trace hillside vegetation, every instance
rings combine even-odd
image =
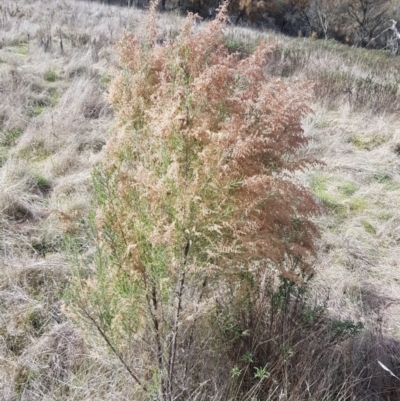
[[[400,4],[398,0],[256,0],[231,0],[228,6],[229,24],[250,24],[261,29],[270,29],[292,36],[300,36],[336,39],[343,43],[370,48],[383,48],[395,54],[399,53],[400,35],[397,25],[400,15]],[[214,17],[219,4],[218,0],[161,0],[158,6],[159,10],[179,12],[184,14],[188,11],[197,13],[203,18],[209,19]],[[107,0],[107,4],[116,4],[129,7],[133,5],[142,8],[149,6],[150,0]]]
[[[165,166],[155,162],[162,154],[167,163],[183,161],[178,151],[183,146],[173,134],[166,149],[146,135],[139,144],[124,136],[127,121],[157,134],[182,129],[189,119],[179,110],[173,120],[167,119],[174,103],[165,101],[159,93],[148,120],[134,121],[135,97],[118,98],[124,90],[116,44],[127,31],[140,38],[148,38],[148,11],[81,1],[4,1],[0,8],[0,253],[0,400],[116,400],[166,399],[197,400],[399,400],[400,381],[380,364],[400,378],[400,159],[399,90],[400,60],[388,51],[351,48],[331,40],[289,38],[275,33],[223,24],[219,55],[226,55],[226,66],[251,75],[242,65],[251,54],[262,65],[271,98],[292,90],[293,96],[283,103],[295,109],[289,124],[307,146],[294,146],[285,163],[293,162],[295,187],[287,185],[281,203],[296,194],[297,209],[309,217],[308,231],[298,231],[306,243],[305,233],[320,232],[300,253],[304,256],[315,250],[312,268],[305,264],[294,275],[287,269],[266,269],[258,253],[265,252],[277,267],[282,254],[258,238],[257,247],[247,248],[256,264],[239,274],[245,261],[232,257],[245,237],[236,236],[231,216],[222,213],[240,206],[241,181],[218,181],[232,200],[205,179],[210,172],[202,169],[218,156],[219,146],[201,148],[204,163],[197,159],[198,137],[190,150],[195,168],[190,180],[177,189],[168,179],[149,196],[146,188],[123,192],[117,199],[131,225],[144,215],[128,208],[135,199],[141,199],[141,210],[150,210],[157,232],[137,231],[131,235],[152,235],[151,246],[175,237],[170,253],[152,256],[156,286],[163,313],[162,343],[151,342],[158,330],[139,331],[155,323],[149,308],[131,313],[154,290],[150,285],[144,293],[131,292],[125,281],[130,272],[125,256],[136,258],[133,247],[121,248],[112,256],[113,209],[107,201],[125,185],[133,186],[136,146],[143,146],[140,162],[161,174]],[[201,227],[190,241],[183,223],[167,229],[161,217],[165,207],[176,222],[187,205],[179,193],[193,191],[203,187],[202,199],[207,196],[219,202],[197,206],[207,217],[204,230],[221,231],[236,242],[217,244]],[[161,52],[151,58],[159,71],[170,44],[207,35],[207,22],[186,24],[186,37],[181,33],[186,21],[177,15],[162,13],[149,25],[157,28],[153,41]],[[182,269],[160,272],[157,263],[168,260],[170,265],[194,238],[201,238],[195,261],[190,259],[184,311],[171,300],[182,281]],[[195,110],[209,131],[238,111],[232,106],[216,102],[212,111]],[[157,344],[169,349],[170,340],[180,330],[171,367],[164,372],[157,355]],[[158,200],[157,190],[169,195],[153,209],[142,199]],[[125,51],[125,65],[134,81],[136,70]],[[118,301],[109,320],[101,308]],[[257,269],[267,272],[260,283],[251,279]],[[314,274],[305,287],[297,278],[303,271],[305,279]],[[98,328],[90,318],[106,316]],[[269,51],[253,53],[261,42]],[[304,135],[295,127],[301,116]],[[175,72],[181,86],[188,78]],[[294,240],[294,225],[287,236],[289,242]],[[171,168],[166,176],[179,181]],[[208,100],[213,101],[222,94],[215,91]],[[289,111],[280,115],[283,122],[290,118]],[[219,210],[215,218],[204,209]],[[203,291],[204,276],[200,267],[208,268]],[[239,52],[236,65],[230,55]],[[117,265],[127,269],[121,277]],[[317,215],[312,198],[320,206]],[[86,319],[80,317],[88,304]],[[238,92],[245,83],[236,82]],[[215,267],[224,266],[225,275]],[[118,164],[111,161],[118,154]]]

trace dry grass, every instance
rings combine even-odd
[[[323,238],[319,260],[320,272],[314,283],[316,293],[322,297],[327,297],[329,288],[329,307],[335,315],[367,323],[378,319],[383,321],[382,327],[384,332],[399,338],[400,334],[400,296],[399,231],[400,213],[397,205],[400,195],[400,158],[395,150],[399,140],[400,127],[394,115],[371,115],[371,113],[351,113],[347,105],[342,105],[336,110],[329,110],[317,106],[314,116],[308,119],[305,126],[312,140],[309,152],[322,158],[325,163],[324,167],[308,174],[311,187],[330,213],[322,218],[320,224],[323,229]]]
[[[262,39],[276,43],[277,47],[268,67],[269,72],[287,79],[300,78],[307,79],[314,84],[316,99],[313,113],[304,120],[304,127],[310,141],[305,153],[322,161],[324,165],[306,173],[302,178],[320,200],[326,213],[318,220],[323,234],[318,260],[319,272],[313,284],[313,290],[320,301],[328,300],[328,307],[334,317],[345,319],[352,319],[366,324],[383,319],[382,330],[400,339],[400,270],[399,229],[400,215],[398,207],[400,196],[400,129],[396,112],[400,105],[400,93],[397,87],[400,60],[382,51],[366,51],[362,49],[351,49],[333,42],[283,38],[270,33],[265,34],[255,31],[233,28],[228,31],[229,39],[242,48]]]
[[[69,276],[70,266],[65,256],[62,244],[67,233],[77,231],[90,206],[91,169],[109,135],[112,121],[112,112],[103,98],[115,60],[113,45],[124,29],[139,27],[143,13],[133,10],[127,13],[121,8],[66,1],[61,2],[45,1],[16,3],[11,1],[1,3],[0,74],[0,158],[2,167],[0,173],[0,241],[1,261],[0,286],[1,308],[0,399],[100,399],[127,399],[129,385],[122,385],[127,375],[111,361],[103,361],[98,357],[89,355],[80,335],[66,320],[61,310],[61,295]]]
[[[0,250],[0,400],[135,400],[130,378],[113,358],[103,358],[105,351],[83,341],[79,332],[68,321],[61,309],[61,296],[72,267],[61,244],[69,232],[80,232],[82,249],[86,249],[84,233],[79,231],[90,208],[90,174],[112,129],[112,112],[103,98],[116,63],[113,46],[124,29],[143,30],[144,11],[69,0],[44,0],[32,2],[3,1],[0,7]],[[316,82],[314,112],[303,123],[311,144],[304,151],[326,163],[300,177],[323,203],[326,213],[317,221],[322,231],[316,274],[309,297],[318,305],[326,304],[330,318],[340,321],[362,322],[369,333],[348,344],[348,354],[359,360],[356,365],[380,388],[393,388],[393,383],[375,362],[379,358],[399,376],[398,355],[400,335],[400,141],[398,77],[400,61],[383,52],[352,49],[327,41],[291,39],[241,28],[229,28],[226,33],[231,50],[252,51],[256,42],[263,39],[278,44],[268,67],[269,72],[287,79],[305,78]],[[159,23],[163,36],[173,36],[181,21],[177,16],[161,15]],[[344,362],[343,353],[333,354],[332,366]],[[362,399],[381,400],[384,394],[369,394]]]

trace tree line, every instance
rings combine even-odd
[[[273,29],[288,35],[329,39],[334,39],[352,45],[390,50],[394,55],[399,52],[400,35],[397,29],[396,22],[400,15],[400,2],[396,0],[231,0],[228,7],[231,24],[248,24],[261,28]],[[220,0],[161,0],[159,5],[160,11],[179,11],[184,14],[191,12],[199,14],[202,18],[211,19],[215,17],[215,11],[220,4]],[[104,3],[143,8],[148,7],[150,0],[100,0]]]

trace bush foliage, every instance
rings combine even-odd
[[[199,365],[199,358],[216,358],[237,311],[245,313],[266,302],[279,280],[301,287],[313,273],[310,261],[314,251],[314,240],[318,232],[310,219],[319,209],[309,192],[296,182],[294,173],[308,166],[313,161],[298,156],[298,150],[308,142],[301,128],[301,118],[309,109],[307,84],[297,83],[290,85],[278,79],[264,76],[263,68],[272,49],[263,43],[245,60],[226,49],[222,34],[226,18],[226,3],[215,20],[200,29],[195,29],[195,16],[189,14],[181,33],[171,42],[159,44],[155,27],[154,4],[145,39],[126,34],[119,46],[121,69],[112,83],[110,96],[118,121],[118,132],[108,143],[102,163],[94,177],[98,204],[96,219],[98,250],[94,264],[94,274],[78,283],[76,298],[80,313],[94,326],[126,367],[142,393],[161,400],[192,399],[203,383],[211,381],[213,370]],[[214,324],[216,316],[221,324]]]

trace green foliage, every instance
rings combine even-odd
[[[336,337],[347,337],[349,336],[352,337],[359,335],[364,326],[361,322],[356,323],[350,320],[340,321],[342,320],[334,320],[331,325],[332,331]]]
[[[49,82],[54,82],[59,79],[59,78],[55,70],[49,69],[51,70],[46,71],[44,75],[44,79]]]
[[[284,345],[282,348],[282,355],[285,360],[289,359],[293,354],[293,348],[288,345]]]
[[[328,190],[328,184],[332,181],[329,177],[319,176],[314,176],[311,181],[311,188],[314,194],[320,199],[324,206],[334,211],[335,213],[343,215],[346,213],[346,208],[340,200],[337,195]]]
[[[394,216],[393,212],[385,210],[380,210],[377,214],[377,218],[382,221],[388,221],[394,217]]]
[[[40,191],[44,195],[48,193],[51,188],[51,182],[45,177],[40,174],[36,174],[34,177],[35,182],[34,183],[35,188]]]
[[[265,367],[257,367],[253,368],[255,369],[254,377],[257,379],[262,380],[269,377],[269,373],[267,369],[268,365],[263,366]]]
[[[247,57],[254,52],[257,46],[258,45],[254,42],[247,42],[232,38],[228,36],[223,39],[223,42],[227,50],[231,53],[239,53],[243,57]]]
[[[377,171],[374,175],[374,179],[378,182],[384,184],[388,183],[393,180],[392,179],[391,177],[388,173],[381,171]]]
[[[1,145],[8,147],[14,146],[17,140],[20,136],[22,134],[22,130],[20,127],[16,127],[5,132],[4,136],[1,139]]]
[[[21,55],[21,56],[25,56],[28,54],[29,50],[29,42],[25,39],[20,38],[13,40],[10,44],[10,46],[15,47],[16,47],[17,53]]]
[[[242,357],[242,359],[243,361],[248,363],[253,362],[253,354],[250,352],[245,353]]]
[[[236,378],[236,377],[240,376],[240,372],[241,372],[239,368],[236,366],[232,368],[231,372],[231,376],[232,378]]]
[[[104,73],[100,75],[100,85],[103,90],[104,90],[108,89],[111,79],[110,75],[106,73]]]
[[[40,115],[44,111],[46,107],[42,105],[35,105],[31,110],[29,114],[30,117],[35,117]]]
[[[354,195],[354,194],[358,189],[358,187],[356,183],[352,181],[347,181],[349,182],[343,182],[339,187],[340,191],[342,191],[345,195],[350,196]]]
[[[355,213],[364,211],[367,208],[368,204],[366,200],[362,198],[351,198],[349,202],[349,209],[350,211]]]
[[[333,212],[342,217],[346,217],[350,213],[358,213],[364,211],[368,205],[367,202],[364,198],[360,198],[353,196],[357,190],[357,185],[353,182],[347,182],[337,183],[333,177],[329,177],[318,175],[312,177],[310,185],[313,192],[320,200],[325,207],[332,210]]]
[[[371,150],[385,142],[386,140],[383,136],[375,135],[371,137],[358,135],[359,134],[352,134],[350,139],[352,144],[361,150]]]
[[[369,223],[369,222],[365,220],[361,220],[361,224],[362,224],[366,232],[370,234],[376,234],[376,230],[373,225]]]
[[[303,306],[301,316],[304,323],[309,324],[313,324],[319,320],[325,315],[326,311],[325,307],[321,306],[314,307],[310,307],[310,306],[306,304],[304,305]]]
[[[34,142],[30,144],[30,146],[25,147],[19,150],[17,157],[21,159],[30,159],[30,160],[38,162],[44,160],[50,156],[51,154],[42,141],[34,141]]]

